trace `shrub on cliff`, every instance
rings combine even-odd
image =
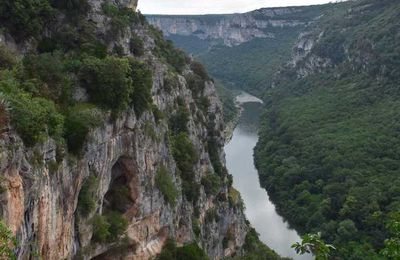
[[[97,179],[94,175],[90,175],[83,185],[79,194],[77,207],[78,207],[79,212],[84,216],[86,216],[90,214],[96,207],[96,201],[94,195],[95,191],[97,187]]]
[[[275,260],[285,259],[286,258],[281,258],[277,253],[268,247],[259,240],[259,236],[255,230],[255,229],[251,228],[249,232],[247,234],[245,240],[245,244],[243,245],[244,253],[243,257],[239,259],[252,260],[262,260],[266,259]]]
[[[90,130],[95,127],[99,126],[102,119],[101,116],[101,112],[92,105],[84,104],[80,104],[73,107],[68,110],[65,122],[65,131],[64,136],[66,140],[68,146],[68,150],[74,154],[79,155],[81,151],[87,136]]]
[[[37,98],[25,93],[21,93],[11,98],[12,114],[12,122],[18,132],[26,145],[31,146],[38,142],[43,141],[48,134],[58,140],[62,135],[64,117],[58,113],[53,102],[42,98]]]
[[[105,215],[110,227],[109,228],[109,234],[110,234],[107,240],[111,242],[116,241],[126,230],[128,226],[128,222],[126,218],[120,213],[115,211],[110,211],[105,213]]]
[[[190,63],[190,68],[196,75],[200,76],[201,79],[206,80],[210,80],[210,78],[206,70],[203,65],[199,62],[195,61],[192,61],[191,65]]]
[[[73,15],[83,14],[87,13],[90,9],[90,5],[89,5],[87,0],[52,0],[51,2],[53,7],[59,8],[59,9],[67,11],[68,14]]]
[[[131,99],[134,106],[135,114],[139,117],[143,112],[151,107],[152,101],[152,96],[151,92],[153,81],[152,76],[152,72],[150,71],[145,63],[138,61],[134,59],[129,59],[130,73],[130,78],[133,84],[133,92],[131,96]]]
[[[13,260],[17,258],[16,257],[14,253],[14,248],[17,244],[17,242],[11,231],[6,226],[3,221],[0,221],[0,258],[3,259],[9,259]]]
[[[150,25],[150,31],[155,41],[155,48],[154,50],[155,54],[162,58],[175,69],[179,73],[183,71],[187,63],[187,57],[185,53],[181,50],[174,47],[172,41],[167,41],[164,39],[163,34],[160,30]]]
[[[23,66],[19,76],[22,80],[36,83],[30,85],[29,89],[25,83],[25,88],[32,93],[55,101],[67,105],[72,103],[73,82],[70,76],[65,69],[62,53],[57,52],[53,53],[46,53],[35,55],[28,55],[23,58]]]
[[[201,183],[204,187],[204,189],[207,195],[213,195],[217,194],[221,186],[221,182],[220,178],[216,175],[211,173],[208,173],[207,175],[202,178]]]
[[[169,126],[171,130],[174,134],[178,134],[182,132],[187,132],[187,124],[189,120],[189,112],[185,105],[179,105],[178,108],[177,112],[170,117],[169,122]]]
[[[53,16],[54,10],[52,9],[48,0],[2,0],[0,3],[0,24],[1,24],[18,40],[29,37],[35,37],[39,35],[42,31],[44,26],[49,23]]]
[[[129,44],[130,51],[135,55],[136,55],[140,56],[144,54],[144,44],[142,39],[138,36],[134,34],[131,38]]]
[[[100,59],[93,57],[88,58],[84,59],[79,74],[81,83],[87,90],[90,96],[91,101],[101,107],[111,109],[116,113],[118,113],[127,108],[130,100],[130,97],[133,92],[132,80],[128,77],[131,71],[128,59],[113,57],[107,57],[104,59]]]
[[[193,168],[198,159],[198,155],[196,150],[193,144],[186,133],[182,132],[177,135],[172,137],[172,145],[173,155],[179,170],[180,175],[183,180],[182,187],[183,185],[183,192],[189,201],[194,201],[198,198],[200,185],[195,182]]]
[[[178,196],[178,192],[173,182],[172,178],[170,174],[165,166],[162,166],[158,169],[157,174],[155,179],[155,183],[158,189],[160,190],[164,197],[167,202],[173,207],[175,206],[177,197]]]
[[[195,243],[188,244],[181,247],[176,247],[176,242],[172,239],[168,239],[165,243],[162,251],[158,257],[155,259],[160,260],[171,260],[180,259],[203,260],[207,260],[209,259],[203,249],[199,248],[199,246]]]
[[[102,215],[95,215],[92,220],[93,233],[92,240],[98,243],[113,242],[117,241],[120,237],[127,230],[128,222],[121,213],[114,211],[110,211]]]
[[[194,163],[196,163],[198,159],[198,155],[196,150],[194,146],[186,133],[180,133],[173,137],[173,154],[178,167],[181,173],[184,178],[191,178],[192,176]]]
[[[11,69],[12,67],[16,62],[15,56],[4,44],[0,44],[0,70],[5,69]]]
[[[107,241],[107,240],[110,236],[110,225],[107,221],[105,217],[101,215],[95,215],[92,220],[93,234],[92,239],[94,242],[103,243]]]
[[[109,3],[105,3],[102,7],[103,11],[106,16],[110,17],[111,21],[111,28],[110,33],[111,31],[112,36],[116,37],[119,35],[123,35],[124,31],[128,26],[132,24],[143,23],[143,18],[141,14],[139,13],[135,13],[132,9],[125,7],[121,7],[114,4]]]

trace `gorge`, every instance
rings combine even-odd
[[[137,10],[138,0],[2,0],[0,7],[0,259],[119,259],[198,260],[217,259],[248,260],[313,259],[311,255],[297,256],[291,245],[304,235],[307,249],[318,259],[399,259],[400,235],[400,63],[400,2],[391,0],[356,0],[312,6],[265,8],[242,14],[188,16],[143,15]],[[243,90],[258,98],[242,95],[236,98],[241,108],[235,107],[235,97]]]
[[[397,1],[356,0],[312,7],[277,9],[287,11],[274,14],[275,9],[262,9],[244,14],[192,16],[150,16],[149,20],[166,32],[168,38],[203,62],[217,83],[227,89],[244,90],[263,99],[265,106],[261,119],[260,138],[255,149],[255,164],[259,173],[261,185],[267,190],[279,213],[302,234],[321,232],[323,239],[337,248],[332,257],[336,259],[396,259],[399,255],[387,248],[397,234],[392,228],[399,220],[399,195],[398,186],[400,167],[398,154],[399,140],[399,104],[398,99],[399,61],[399,5]],[[302,14],[303,24],[287,23],[274,28],[272,20],[279,19],[297,22]],[[399,244],[391,245],[399,249]]]

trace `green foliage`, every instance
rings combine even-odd
[[[170,92],[174,89],[177,89],[179,86],[179,80],[176,74],[174,73],[166,73],[164,77],[164,82],[163,86],[167,93],[172,93]]]
[[[269,248],[263,243],[259,240],[259,236],[255,230],[255,229],[251,228],[247,234],[245,240],[245,242],[243,246],[244,254],[242,257],[233,259],[255,260],[277,260],[282,259],[279,255]]]
[[[197,75],[202,79],[205,80],[210,80],[210,79],[206,70],[203,65],[199,62],[195,61],[192,61],[190,65],[190,69]]]
[[[129,44],[129,47],[132,54],[139,56],[143,55],[144,53],[144,45],[143,41],[140,37],[135,34],[131,37]]]
[[[89,176],[89,177],[84,183],[79,194],[77,207],[78,207],[79,212],[84,216],[88,216],[96,207],[96,199],[95,194],[97,187],[97,180],[96,176],[92,175]]]
[[[302,237],[302,241],[301,243],[297,242],[291,246],[296,250],[296,253],[302,255],[306,253],[311,253],[316,256],[316,260],[328,260],[331,254],[331,251],[336,249],[331,245],[327,244],[322,240],[320,232],[316,234],[307,234]]]
[[[131,72],[130,77],[133,83],[133,89],[134,87],[133,93],[131,98],[134,106],[135,113],[138,117],[147,109],[151,108],[152,100],[152,96],[151,92],[153,81],[151,72],[145,64],[134,59],[130,59],[129,62]]]
[[[199,247],[196,243],[193,243],[189,244],[177,249],[177,259],[184,259],[203,260],[207,260],[209,259],[203,249],[199,248]]]
[[[178,167],[181,172],[182,175],[191,174],[193,171],[193,167],[194,163],[196,163],[198,159],[198,155],[194,146],[186,133],[179,133],[179,134],[175,136],[172,138],[173,150],[173,154],[176,161]]]
[[[113,242],[117,241],[120,237],[127,230],[128,222],[122,214],[118,212],[114,211],[110,211],[105,213],[105,215],[95,215],[92,220],[93,232],[92,240],[98,243]]]
[[[2,0],[0,3],[0,22],[17,40],[21,40],[32,36],[37,37],[43,30],[45,26],[50,23],[54,15],[54,11],[51,7],[48,0]]]
[[[221,177],[225,175],[227,172],[226,168],[222,165],[221,160],[219,154],[220,148],[214,136],[209,136],[209,141],[208,139],[207,147],[211,162],[213,166],[213,168],[216,174]]]
[[[391,237],[385,240],[384,242],[385,246],[383,250],[381,251],[381,255],[388,259],[400,259],[400,213],[396,212],[391,215],[389,221],[387,225],[387,228],[391,234]]]
[[[238,110],[234,102],[234,96],[233,92],[226,88],[221,84],[221,83],[217,82],[215,84],[218,95],[222,103],[223,109],[224,122],[226,123],[231,122],[235,119],[238,113]]]
[[[120,212],[112,211],[108,211],[105,215],[108,223],[109,225],[109,237],[106,239],[109,241],[116,241],[126,230],[128,226],[128,221]]]
[[[169,127],[171,131],[175,134],[178,134],[182,132],[187,132],[187,125],[189,121],[189,115],[190,115],[188,110],[184,104],[178,104],[178,108],[177,112],[172,115],[169,120]]]
[[[207,211],[204,219],[205,223],[209,224],[214,222],[218,222],[220,219],[219,213],[218,213],[217,209],[213,208]]]
[[[217,175],[210,173],[207,174],[207,175],[202,178],[201,183],[204,187],[204,189],[207,195],[216,195],[220,189],[221,187],[221,179]]]
[[[52,101],[38,97],[34,97],[30,94],[22,90],[21,84],[15,79],[11,73],[6,71],[1,73],[0,88],[0,92],[3,92],[5,100],[9,103],[11,110],[11,122],[27,146],[32,146],[38,142],[44,141],[45,138],[49,135],[55,139],[60,140],[63,130],[64,117],[58,112],[55,105]]]
[[[127,7],[118,6],[110,3],[104,3],[102,7],[103,11],[105,15],[111,18],[111,26],[110,33],[115,37],[120,35],[124,35],[125,29],[132,24],[144,23],[144,19],[142,15],[134,12],[133,10]]]
[[[198,155],[196,150],[194,146],[186,133],[182,132],[171,138],[173,155],[178,168],[180,172],[180,175],[183,181],[183,192],[189,201],[194,201],[198,198],[199,192],[199,185],[195,182],[193,169],[194,165],[198,160]]]
[[[14,253],[14,249],[17,245],[17,241],[15,237],[14,237],[12,233],[4,223],[3,221],[0,221],[0,258],[4,259],[8,259],[12,260],[17,259],[15,254]]]
[[[232,47],[225,46],[218,44],[204,50],[203,49],[208,43],[197,38],[193,41],[189,35],[188,37],[182,36],[170,36],[176,45],[194,54],[197,59],[203,64],[212,77],[216,79],[228,89],[241,89],[260,96],[263,94],[266,86],[270,85],[274,75],[290,56],[293,44],[297,38],[298,34],[304,27],[300,26],[291,28],[286,27],[280,28],[268,28],[267,31],[275,34],[275,38],[257,39]],[[202,46],[195,46],[200,42]],[[193,86],[195,81],[191,80]]]
[[[111,109],[117,114],[128,107],[133,90],[132,81],[129,77],[131,70],[129,62],[127,59],[114,57],[107,57],[103,60],[92,57],[84,59],[80,71],[80,80],[82,84],[87,90],[90,96],[92,102],[102,107]]]
[[[145,135],[149,137],[154,141],[158,141],[159,139],[157,134],[151,121],[146,121],[143,127]]]
[[[68,20],[59,27],[56,31],[52,33],[51,37],[42,37],[38,44],[38,50],[40,53],[47,52],[61,51],[62,52],[72,52],[79,54],[87,53],[99,58],[104,58],[107,50],[105,45],[97,38],[95,31],[96,29],[94,24],[86,20],[82,17],[76,17],[73,15],[68,14],[67,17]]]
[[[155,121],[158,124],[165,116],[165,114],[159,109],[158,108],[154,103],[152,106],[152,110]]]
[[[232,187],[230,187],[228,193],[228,197],[230,204],[232,207],[236,207],[239,206],[242,210],[244,206],[244,205],[243,201],[239,192],[239,191]]]
[[[165,166],[162,166],[158,169],[157,174],[155,180],[156,187],[160,190],[164,197],[168,204],[169,203],[173,208],[176,204],[176,200],[178,195],[178,192],[173,182],[173,180],[170,174]]]
[[[8,102],[4,99],[3,100],[3,96],[0,92],[0,136],[8,130],[10,120],[9,111],[9,106]]]
[[[90,130],[100,125],[102,115],[100,111],[93,106],[82,104],[73,107],[68,110],[65,122],[65,132],[64,136],[67,142],[68,148],[69,151],[78,156],[81,152],[87,136]]]
[[[16,62],[15,56],[5,45],[1,43],[0,46],[0,70],[7,69],[11,69]]]
[[[52,0],[52,6],[59,9],[64,10],[70,15],[83,15],[87,13],[90,9],[90,5],[88,4],[87,0]]]
[[[23,60],[23,69],[20,77],[27,81],[34,82],[31,86],[35,86],[35,88],[30,87],[29,91],[36,95],[40,95],[58,102],[59,103],[69,104],[72,102],[73,82],[69,74],[66,72],[64,62],[61,53],[44,53],[37,55],[26,55]],[[30,86],[27,83],[26,86]]]
[[[165,243],[165,244],[162,251],[159,256],[157,256],[156,260],[171,260],[180,259],[207,260],[209,259],[204,251],[200,248],[198,246],[196,243],[188,244],[182,247],[177,247],[175,241],[171,239],[168,239]]]
[[[188,74],[184,76],[187,82],[188,87],[190,88],[194,97],[196,98],[201,94],[205,87],[205,81],[199,75],[191,73]]]
[[[193,233],[197,236],[195,237],[199,238],[201,234],[201,229],[200,224],[198,219],[192,219],[192,225]]]
[[[106,56],[107,58],[107,46],[103,43],[97,40],[91,40],[93,41],[82,43],[80,46],[80,50],[81,52],[97,58],[104,59]]]
[[[398,154],[399,146],[400,108],[398,82],[398,63],[392,59],[398,59],[399,40],[391,33],[392,28],[400,26],[396,15],[400,10],[400,4],[392,1],[359,1],[340,4],[315,25],[314,33],[317,37],[322,30],[324,33],[318,41],[321,45],[311,50],[314,55],[320,55],[331,60],[336,65],[301,79],[296,78],[289,68],[280,74],[278,84],[265,95],[267,108],[260,132],[260,141],[255,149],[256,165],[259,170],[262,185],[268,188],[269,195],[285,218],[302,233],[313,232],[321,230],[324,240],[337,246],[338,250],[332,253],[334,257],[345,258],[351,255],[356,259],[379,259],[378,253],[384,245],[384,241],[389,238],[384,226],[384,219],[393,211],[399,211],[398,180],[400,165]]]
[[[92,220],[93,232],[92,240],[95,242],[99,243],[103,243],[107,241],[107,239],[111,236],[110,231],[110,224],[109,224],[104,216],[98,214],[94,216]]]
[[[156,54],[160,57],[165,59],[165,61],[173,67],[179,73],[183,71],[185,67],[187,62],[187,58],[185,53],[181,50],[174,47],[172,41],[166,41],[163,36],[162,32],[154,27],[150,27],[152,35],[155,41],[155,48],[154,50]]]

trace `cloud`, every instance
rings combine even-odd
[[[245,12],[264,7],[292,6],[322,4],[334,1],[332,0],[139,0],[139,5],[138,7],[141,12],[147,14],[215,14],[226,13]]]

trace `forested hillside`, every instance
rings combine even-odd
[[[323,11],[331,8],[332,4],[325,5],[281,8],[265,8],[242,14],[190,16],[149,16],[150,23],[160,27],[175,44],[193,55],[203,63],[211,75],[229,89],[238,89],[247,91],[255,95],[261,96],[267,87],[271,84],[273,76],[290,57],[292,47],[300,33],[311,23],[320,16]]]
[[[400,210],[400,18],[400,2],[390,0],[362,0],[340,4],[325,12],[322,18],[309,29],[295,47],[294,59],[274,78],[274,86],[265,93],[266,106],[255,156],[262,184],[266,188],[281,214],[295,227],[302,232],[322,232],[323,237],[338,248],[335,255],[338,259],[378,259],[383,258],[379,253],[390,234],[385,226],[393,213]],[[311,45],[311,49],[305,49],[304,45]]]

